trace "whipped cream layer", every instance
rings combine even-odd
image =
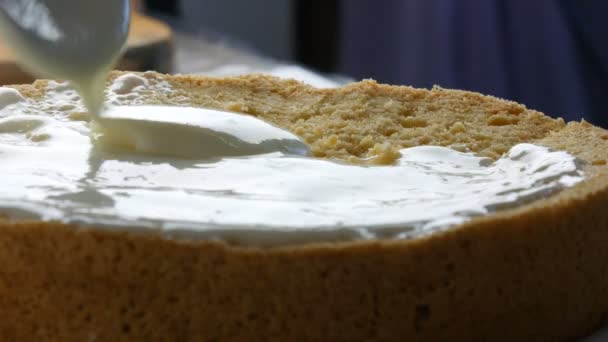
[[[518,144],[496,161],[438,146],[425,146],[403,149],[396,166],[358,166],[306,157],[302,151],[279,148],[263,149],[254,154],[228,157],[195,155],[163,157],[150,147],[143,154],[136,148],[109,148],[91,137],[92,131],[75,93],[66,85],[50,82],[44,99],[32,100],[8,88],[0,88],[0,213],[14,219],[54,220],[90,227],[136,231],[154,231],[172,238],[220,240],[238,244],[268,246],[384,238],[410,238],[449,227],[504,208],[516,207],[547,196],[584,179],[581,163],[573,155],[530,144]],[[204,115],[214,112],[191,108],[115,107],[113,117],[131,121],[131,130],[139,130],[138,121],[143,119],[163,125],[169,120],[166,135],[155,137],[160,141],[180,132],[184,125],[193,126],[200,131],[220,132],[255,145],[273,137],[293,137],[288,133],[284,136],[261,123],[248,123],[246,127],[267,127],[268,131],[253,129],[260,134],[247,142],[248,132],[222,130],[225,125],[205,127]],[[138,92],[169,85],[151,82],[143,76],[125,75],[111,87],[107,96],[114,105],[132,104]],[[242,123],[258,119],[231,114],[230,118]],[[179,120],[170,120],[162,116],[162,110],[172,111],[166,116],[181,116]],[[200,148],[213,139],[202,141]]]
[[[162,106],[119,106],[108,109],[94,124],[94,134],[98,142],[110,147],[120,147],[140,153],[188,158],[205,158],[253,155],[278,151],[290,154],[307,155],[310,151],[309,147],[295,135],[251,116],[216,110],[184,107]]]

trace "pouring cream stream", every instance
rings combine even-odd
[[[129,0],[106,0],[102,1],[70,0],[0,0],[0,28],[3,37],[12,48],[20,64],[26,69],[37,75],[44,77],[68,80],[78,91],[91,115],[99,117],[104,99],[104,89],[107,72],[112,68],[120,55],[128,36],[131,14]]]
[[[294,135],[254,118],[234,113],[201,109],[173,107],[131,106],[123,108],[104,108],[104,90],[108,71],[112,68],[120,55],[128,36],[131,14],[129,0],[0,0],[0,28],[23,66],[34,73],[44,77],[68,80],[78,92],[93,120],[94,135],[103,137],[99,141],[139,152],[178,156],[188,158],[243,155],[280,151],[307,155],[308,147]],[[198,118],[195,123],[182,118]],[[179,111],[179,115],[165,115]],[[209,129],[209,123],[215,126]],[[180,120],[165,120],[171,118]]]

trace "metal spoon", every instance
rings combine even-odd
[[[27,70],[42,77],[62,79],[69,80],[80,93],[86,106],[93,115],[97,115],[103,104],[103,91],[106,73],[111,69],[119,56],[128,36],[131,15],[129,0],[0,0],[0,34],[13,49],[19,63]]]

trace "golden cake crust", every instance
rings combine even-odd
[[[79,228],[58,223],[0,220],[0,333],[0,340],[116,341],[121,340],[399,340],[425,341],[448,340],[561,340],[585,335],[607,319],[608,307],[608,177],[608,132],[584,122],[566,124],[514,103],[474,93],[436,88],[428,90],[380,85],[370,80],[337,89],[315,89],[297,82],[262,76],[249,76],[219,79],[148,74],[152,78],[171,83],[174,92],[143,94],[144,102],[236,110],[258,116],[304,136],[317,156],[355,160],[366,157],[380,163],[391,163],[397,149],[424,143],[465,148],[495,158],[518,142],[530,142],[568,151],[585,161],[588,180],[545,200],[470,221],[455,228],[410,240],[352,242],[266,248],[234,246],[216,242],[177,241],[150,234]],[[41,96],[46,83],[40,80],[33,85],[17,87],[27,97]]]

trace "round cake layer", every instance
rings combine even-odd
[[[584,122],[566,124],[511,102],[463,91],[439,89],[427,90],[382,85],[367,81],[336,89],[315,89],[299,83],[261,76],[215,79],[182,76],[174,77],[151,74],[142,75],[151,85],[167,83],[174,91],[143,90],[126,104],[162,104],[222,109],[252,114],[304,137],[315,155],[355,160],[371,158],[376,163],[390,164],[399,157],[399,149],[428,144],[461,148],[495,159],[518,143],[529,143],[569,152],[582,161],[586,180],[549,198],[475,219],[448,230],[409,240],[326,243],[274,248],[238,247],[219,242],[170,240],[159,236],[83,228],[61,223],[5,219],[0,224],[0,318],[0,337],[4,340],[325,340],[433,341],[442,340],[563,340],[583,336],[605,321],[608,310],[608,248],[608,166],[608,132]],[[39,81],[32,86],[16,87],[26,100],[42,100],[48,81]],[[65,108],[66,115],[86,119],[87,115]]]

